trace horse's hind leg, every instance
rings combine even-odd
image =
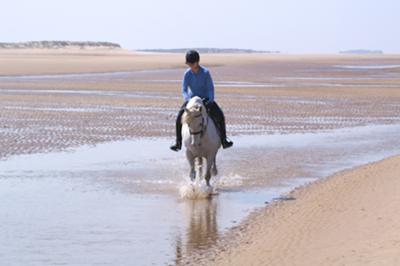
[[[207,158],[207,165],[205,178],[207,186],[210,186],[211,173],[211,169],[214,163],[214,157],[211,157]]]
[[[197,157],[197,175],[199,179],[199,182],[204,175],[203,172],[204,174],[204,169],[205,165],[204,167],[205,158],[201,157]]]
[[[216,164],[216,156],[214,156],[212,163],[211,172],[213,176],[216,176],[218,174],[218,170]]]

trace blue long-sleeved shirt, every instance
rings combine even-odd
[[[200,65],[200,69],[197,73],[193,72],[190,68],[185,71],[183,80],[182,85],[182,94],[185,101],[187,101],[194,96],[198,96],[202,98],[207,98],[211,101],[214,101],[214,86],[212,78],[210,73],[208,69]]]

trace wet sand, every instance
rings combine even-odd
[[[399,221],[400,203],[400,157],[393,157],[386,160],[360,167],[353,170],[342,172],[308,186],[296,190],[288,195],[292,200],[282,201],[260,210],[252,215],[241,225],[232,230],[226,237],[210,254],[212,261],[200,261],[192,263],[199,265],[400,265],[400,225]]]
[[[184,69],[181,55],[165,54],[90,53],[44,52],[38,53],[0,53],[0,188],[8,200],[0,202],[0,222],[8,236],[0,245],[4,251],[0,256],[6,262],[26,265],[95,263],[110,264],[136,261],[136,265],[201,263],[210,252],[218,252],[218,242],[254,210],[297,187],[342,170],[386,158],[400,153],[399,125],[400,107],[400,56],[367,56],[205,55],[201,62],[210,67],[216,86],[216,96],[226,115],[229,134],[235,142],[235,147],[220,152],[218,159],[220,174],[213,184],[221,193],[208,201],[180,201],[178,193],[180,185],[188,183],[187,166],[183,153],[173,153],[167,148],[173,139],[175,114],[181,103],[180,82]]]

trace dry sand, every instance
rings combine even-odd
[[[393,157],[382,161],[367,165],[351,170],[339,173],[324,180],[296,190],[289,195],[293,200],[274,202],[269,206],[248,218],[243,224],[233,229],[220,243],[218,248],[213,249],[213,254],[207,254],[212,261],[200,261],[193,263],[201,265],[308,265],[400,265],[400,157]]]

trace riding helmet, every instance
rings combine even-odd
[[[201,61],[200,60],[200,57],[198,52],[195,50],[189,50],[188,52],[187,50],[186,57],[186,63],[192,63],[190,64],[197,62]]]

